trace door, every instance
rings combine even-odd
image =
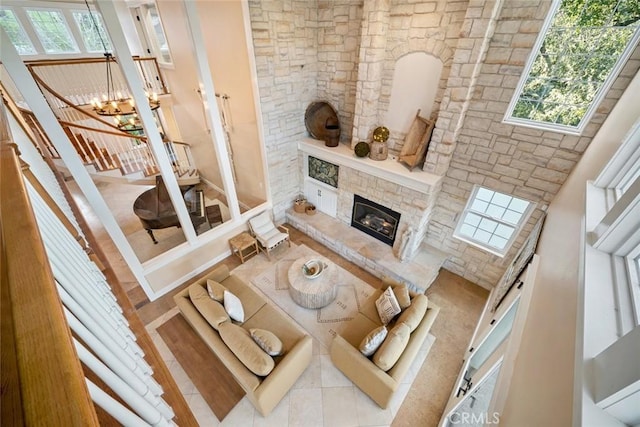
[[[317,210],[335,218],[337,215],[337,191],[330,189],[325,185],[311,179],[305,179],[305,196],[308,202],[315,205]]]

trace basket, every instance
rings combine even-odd
[[[303,201],[298,201],[294,202],[293,207],[295,212],[300,213],[305,213],[307,202],[306,204],[306,200],[301,200]]]
[[[314,205],[310,204],[308,204],[305,209],[307,215],[315,215],[316,213],[316,208]]]

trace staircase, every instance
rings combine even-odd
[[[98,85],[105,80],[96,78],[103,70],[104,58],[52,61],[36,61],[27,65],[69,140],[89,173],[97,180],[119,181],[134,184],[155,185],[155,178],[160,172],[156,159],[149,145],[146,137],[127,133],[93,112],[87,101],[105,90]],[[35,116],[30,110],[17,107],[16,102],[21,100],[21,95],[13,83],[8,81],[6,87],[3,81],[1,87],[4,100],[20,112],[26,127],[30,128],[43,153],[50,156],[60,168],[65,169],[64,163]],[[201,181],[188,144],[177,141],[165,141],[164,147],[179,185],[194,185]],[[168,94],[155,59],[134,57],[142,76],[159,76],[148,83],[149,89],[161,94]],[[120,73],[115,73],[114,80],[117,87],[125,93],[126,84]]]

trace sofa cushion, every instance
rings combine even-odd
[[[381,345],[386,337],[388,332],[386,327],[384,325],[374,329],[368,334],[364,338],[359,345],[359,349],[362,354],[367,357],[372,356]]]
[[[259,376],[267,376],[273,369],[275,364],[271,356],[270,356],[257,345],[246,330],[239,326],[230,322],[224,322],[219,327],[220,337],[227,346],[234,354],[250,371]]]
[[[223,285],[216,281],[208,278],[207,283],[207,291],[210,297],[214,300],[219,302],[223,302],[224,298],[224,291],[227,289]]]
[[[252,338],[260,347],[264,351],[271,356],[277,356],[282,354],[283,348],[282,343],[276,335],[268,330],[256,328],[251,328],[249,331]]]
[[[232,273],[229,277],[220,283],[241,300],[244,312],[245,321],[250,318],[266,304],[266,299],[245,282],[233,274]]]
[[[407,324],[412,332],[416,329],[422,320],[427,310],[428,304],[428,300],[427,296],[423,294],[419,294],[414,297],[412,301],[410,306],[398,317],[397,322],[399,324],[403,322]]]
[[[245,330],[267,328],[278,337],[283,346],[283,353],[287,353],[307,334],[298,325],[287,316],[270,304],[267,304],[251,317],[244,322],[242,326]],[[279,361],[276,358],[276,363]]]
[[[229,320],[229,317],[224,308],[220,303],[215,301],[210,298],[206,290],[198,283],[189,286],[189,297],[192,303],[200,313],[214,329],[218,330],[220,324]]]
[[[241,323],[244,322],[244,312],[242,304],[239,298],[232,293],[225,289],[224,294],[224,308],[231,319]]]
[[[382,281],[384,289],[391,286],[398,301],[400,306],[401,310],[403,310],[408,307],[411,303],[411,296],[406,284],[393,279],[387,276],[383,276]]]
[[[386,338],[380,347],[375,353],[373,357],[374,364],[384,371],[391,369],[401,356],[409,341],[410,335],[410,331],[409,326],[404,323],[399,323],[390,330]]]
[[[383,293],[376,301],[376,306],[379,316],[381,320],[384,325],[388,324],[395,316],[401,312],[399,304],[393,292],[392,287],[388,287]]]

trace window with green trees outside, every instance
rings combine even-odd
[[[583,129],[598,103],[637,44],[640,34],[640,2],[636,0],[555,0],[544,27],[531,56],[506,116],[507,122],[578,133]]]

